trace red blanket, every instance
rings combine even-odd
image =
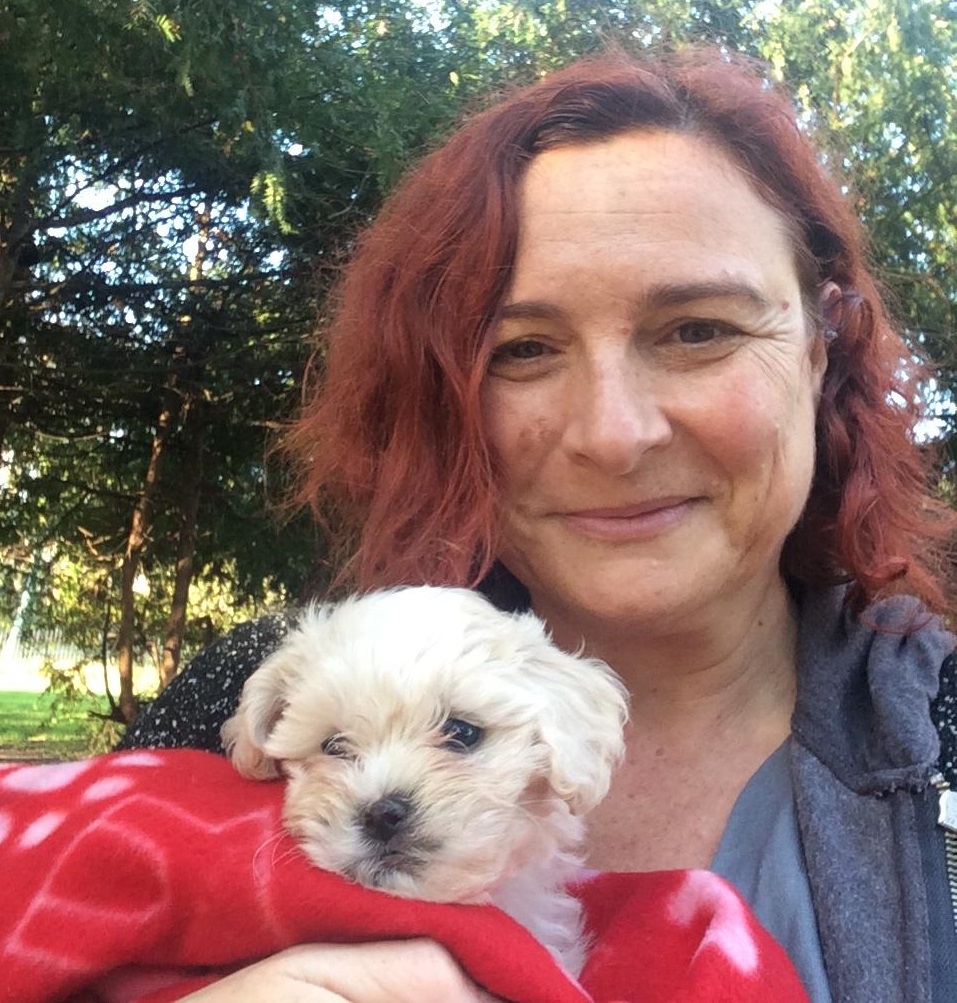
[[[580,888],[595,941],[580,984],[572,982],[525,929],[491,906],[441,905],[402,900],[360,887],[312,867],[280,826],[282,783],[244,781],[222,758],[198,751],[123,752],[75,763],[0,768],[0,1000],[26,1003],[67,999],[154,1002],[176,1000],[238,966],[298,942],[354,941],[429,936],[446,945],[475,980],[495,995],[519,1003],[726,1001],[730,1003],[794,1003],[807,999],[784,952],[758,924],[730,886],[705,871],[602,876],[583,881]]]

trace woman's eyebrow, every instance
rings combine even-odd
[[[703,300],[726,299],[744,300],[763,310],[771,309],[771,302],[756,286],[744,280],[705,280],[674,283],[656,283],[642,291],[635,301],[648,310],[679,306]],[[500,308],[496,316],[497,321],[513,319],[548,320],[563,320],[567,318],[567,311],[556,305],[542,300],[529,300],[506,304]]]
[[[641,299],[648,307],[657,308],[678,306],[697,301],[715,299],[730,299],[745,300],[762,309],[770,309],[771,303],[768,299],[756,286],[744,280],[731,279],[727,280],[706,280],[675,283],[662,283],[653,285],[643,292]]]
[[[521,301],[504,305],[499,310],[497,314],[497,320],[516,319],[553,320],[563,320],[566,316],[565,311],[553,304],[543,301],[533,300],[531,301]]]

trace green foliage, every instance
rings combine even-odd
[[[58,668],[47,660],[42,670],[49,680],[48,687],[34,706],[43,713],[41,719],[36,725],[31,737],[50,736],[46,741],[57,740],[63,745],[76,742],[78,755],[89,756],[107,752],[115,746],[122,733],[120,724],[112,719],[102,697],[90,690],[84,680],[82,663],[66,668]],[[61,755],[67,750],[60,750]]]
[[[811,119],[823,133],[853,191],[872,240],[872,256],[893,293],[903,322],[926,339],[934,354],[954,366],[954,332],[957,327],[957,104],[957,10],[952,3],[932,0],[918,4],[889,0],[850,4],[820,1],[782,4],[778,15],[759,23],[765,34],[757,50],[774,64],[782,79],[796,91]]]
[[[3,172],[0,193],[0,438],[5,466],[0,484],[0,540],[9,570],[0,588],[7,623],[28,583],[27,631],[54,623],[71,641],[92,652],[113,635],[116,574],[156,421],[164,405],[178,410],[147,556],[151,568],[169,568],[175,554],[182,484],[190,475],[180,422],[188,400],[203,403],[207,422],[202,524],[196,544],[201,575],[215,576],[217,566],[234,574],[237,609],[300,590],[316,548],[310,529],[280,531],[267,512],[263,472],[268,427],[282,417],[306,353],[317,292],[306,276],[311,254],[288,255],[282,239],[294,229],[286,211],[288,142],[274,124],[279,112],[293,104],[288,85],[303,91],[292,61],[265,64],[288,49],[302,68],[311,58],[301,39],[308,23],[302,7],[298,23],[250,3],[246,11],[196,3],[162,13],[153,4],[10,4],[0,17],[14,61],[4,65],[11,82],[2,123]],[[170,590],[158,587],[144,606],[140,634],[145,651],[160,631]]]
[[[753,25],[763,33],[757,51],[771,61],[786,84],[794,90],[832,155],[832,162],[857,200],[857,209],[869,232],[872,261],[887,290],[891,305],[913,344],[938,363],[937,379],[928,392],[928,424],[939,431],[944,463],[944,491],[952,490],[957,470],[957,413],[953,396],[957,381],[957,49],[957,8],[951,0],[926,0],[917,4],[896,0],[879,0],[842,4],[827,0],[790,1],[773,16]]]

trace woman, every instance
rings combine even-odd
[[[957,987],[943,832],[936,825],[938,738],[928,710],[953,641],[926,612],[949,602],[940,568],[955,517],[927,495],[925,461],[913,440],[917,371],[889,321],[863,259],[859,228],[836,183],[827,177],[785,99],[748,68],[715,51],[637,62],[620,57],[578,63],[479,115],[413,171],[366,234],[345,277],[322,390],[308,403],[287,444],[302,472],[298,498],[321,514],[329,502],[357,534],[347,574],[360,589],[417,582],[478,585],[504,606],[532,604],[562,646],[602,657],[620,673],[633,695],[627,757],[608,798],[590,820],[589,864],[605,870],[710,867],[734,881],[789,952],[814,1000],[943,1000]],[[397,999],[410,971],[436,979],[414,999],[481,999],[431,944],[343,949],[307,948],[266,961],[194,997],[210,1001],[289,979],[290,965],[311,965],[317,993],[288,999]],[[127,744],[209,744],[231,705],[173,739],[164,721],[192,717],[186,703],[219,669],[215,648],[135,724]],[[379,989],[354,983],[385,949],[394,952]],[[265,652],[234,660],[239,681]]]

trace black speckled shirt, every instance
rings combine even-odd
[[[295,618],[295,614],[269,616],[239,626],[197,655],[155,700],[144,708],[117,745],[117,749],[187,747],[223,753],[219,729],[236,710],[244,683],[266,657],[278,647]]]
[[[940,769],[952,787],[957,788],[957,652],[946,657],[941,667],[939,691],[932,705],[932,717],[940,737],[941,749],[938,763]]]

